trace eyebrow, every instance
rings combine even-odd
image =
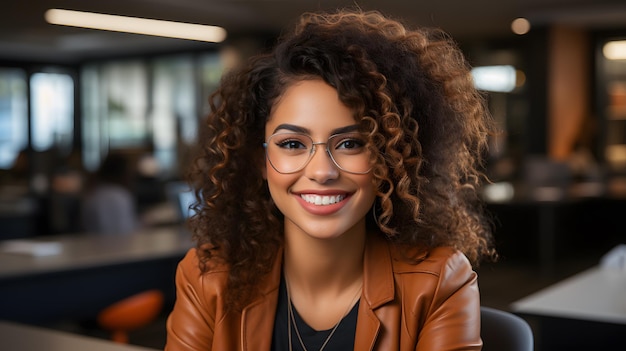
[[[309,129],[304,127],[299,126],[290,124],[281,124],[274,129],[273,134],[280,130],[288,130],[293,132],[305,134],[310,135],[311,133]],[[340,134],[345,133],[357,131],[360,128],[358,124],[350,125],[334,129],[331,131],[330,135]]]

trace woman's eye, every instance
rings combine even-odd
[[[286,140],[278,143],[278,146],[282,148],[289,149],[304,149],[307,147],[301,141],[297,140]]]
[[[338,143],[336,148],[352,149],[359,148],[363,147],[365,144],[362,140],[356,139],[345,139]]]

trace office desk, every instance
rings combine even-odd
[[[625,241],[623,218],[626,211],[626,199],[606,197],[590,198],[576,198],[572,197],[557,201],[538,201],[521,198],[506,202],[493,202],[486,205],[494,218],[495,230],[494,234],[497,248],[502,258],[509,260],[517,260],[538,264],[538,273],[552,279],[555,275],[557,266],[563,259],[585,255],[589,257],[598,256]]]
[[[58,254],[43,256],[2,252],[0,248],[0,319],[33,324],[41,324],[55,321],[88,319],[92,318],[104,307],[120,299],[140,291],[153,288],[161,289],[166,294],[166,304],[174,299],[174,276],[177,263],[193,244],[190,239],[190,234],[178,227],[148,229],[126,236],[111,236],[79,235],[46,237],[38,240],[59,243],[61,250]]]
[[[0,349],[4,350],[29,351],[91,351],[156,351],[148,348],[129,345],[117,344],[109,341],[81,336],[52,330],[0,321]]]
[[[626,272],[615,270],[602,269],[598,267],[594,267],[527,297],[515,302],[512,306],[513,311],[521,313],[602,322],[621,324],[626,324]]]
[[[605,269],[594,267],[562,281],[527,297],[512,303],[512,311],[526,318],[534,328],[538,343],[537,350],[565,349],[573,350],[586,349],[608,350],[617,347],[626,350],[626,272],[617,270]]]

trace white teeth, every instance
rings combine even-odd
[[[307,194],[301,194],[301,198],[305,200],[308,204],[309,203],[317,205],[327,205],[337,203],[343,200],[344,196],[343,195],[329,196],[323,196]]]

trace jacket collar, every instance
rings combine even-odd
[[[242,350],[270,350],[273,332],[274,322],[278,298],[279,287],[282,274],[283,248],[281,247],[278,251],[271,270],[267,277],[259,285],[259,297],[243,309],[241,321],[241,339]]]
[[[364,262],[363,287],[364,285],[363,295],[370,309],[375,309],[384,304],[394,299],[394,288],[393,269],[390,245],[383,239],[379,233],[370,233],[367,242],[365,249]]]
[[[394,285],[392,261],[390,250],[390,245],[382,239],[380,234],[376,233],[369,235],[365,250],[364,259],[363,292],[357,321],[354,350],[373,350],[379,334],[381,326],[381,322],[374,310],[394,299]]]

